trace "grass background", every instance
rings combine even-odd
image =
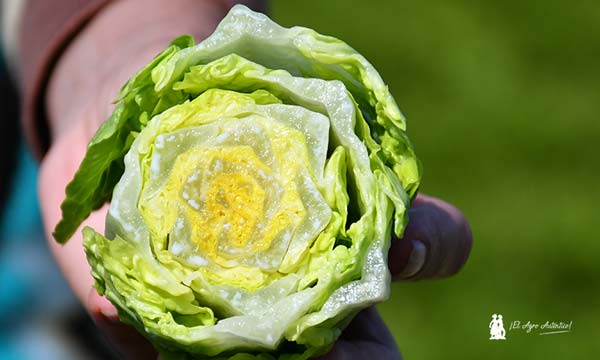
[[[600,351],[599,243],[600,165],[600,1],[463,1],[425,0],[417,2],[384,0],[378,2],[305,0],[301,2],[271,1],[270,15],[285,26],[304,25],[345,40],[373,63],[390,87],[408,121],[409,134],[425,167],[422,191],[446,199],[461,208],[471,222],[475,242],[469,263],[459,275],[444,281],[394,283],[391,299],[379,307],[406,359],[513,359],[594,358]],[[510,321],[574,321],[572,334],[545,336],[508,331],[506,342],[488,341],[491,313],[503,313],[506,330]]]

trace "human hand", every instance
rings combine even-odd
[[[82,46],[86,51],[79,52],[87,55],[86,61],[72,56],[64,56],[57,68],[49,87],[49,98],[57,94],[62,101],[49,101],[50,119],[61,119],[60,126],[53,126],[53,146],[44,161],[40,175],[40,193],[44,218],[48,234],[60,217],[59,208],[64,187],[74,172],[85,150],[85,145],[99,123],[111,111],[105,107],[116,92],[117,85],[124,81],[118,75],[127,74],[147,61],[143,54],[156,52],[152,44],[141,47],[141,53],[132,46],[125,51],[131,53],[124,59],[137,59],[136,63],[123,62],[123,53],[119,52],[114,60],[111,55],[104,57],[90,49],[92,42],[82,40],[75,43],[70,50]],[[118,321],[114,307],[94,292],[89,293],[92,282],[81,244],[81,236],[77,235],[67,246],[61,248],[52,242],[51,246],[58,262],[78,297],[90,312],[100,327],[121,350],[124,356],[132,358],[147,358],[153,356],[151,348],[139,335]],[[448,261],[444,254],[451,253],[453,248],[444,250],[438,232],[443,235],[445,230],[442,225],[437,226],[438,218],[431,220],[420,220],[425,225],[417,228],[414,239],[421,242],[397,241],[391,253],[392,267],[395,277],[416,279],[420,278],[446,276],[459,269],[466,256],[459,257],[459,261]],[[94,63],[94,57],[106,59],[107,68],[97,67],[92,75],[88,68],[79,78],[71,73],[80,65]],[[106,209],[94,213],[86,223],[101,232]],[[365,325],[360,325],[359,336],[351,341],[355,346],[363,341],[367,346],[371,341],[365,337]],[[376,317],[367,312],[358,316],[369,324],[377,324]],[[431,213],[432,203],[423,199],[423,208],[429,208],[425,215]],[[69,81],[61,83],[61,71],[69,73]],[[332,354],[344,350],[342,339]],[[382,326],[374,326],[390,335],[379,320]],[[83,87],[78,83],[73,84],[72,80],[81,80]],[[111,42],[103,42],[101,46],[108,46]],[[353,324],[346,333],[351,335]],[[438,227],[426,229],[427,225]],[[97,75],[106,74],[105,79]],[[393,345],[392,352],[398,353]],[[384,351],[390,343],[384,344]],[[407,240],[410,233],[407,228]],[[118,64],[112,68],[110,64]],[[65,93],[65,89],[72,91]],[[417,200],[416,205],[422,200]]]

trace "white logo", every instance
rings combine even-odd
[[[506,340],[506,332],[503,325],[502,315],[500,314],[497,315],[495,314],[492,315],[492,320],[489,325],[490,333],[490,340]]]

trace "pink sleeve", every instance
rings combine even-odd
[[[17,50],[18,72],[22,100],[21,107],[21,114],[25,138],[36,157],[41,158],[48,148],[49,144],[48,129],[45,114],[43,95],[51,70],[61,52],[89,19],[111,0],[28,0],[23,11],[23,17],[18,30]]]

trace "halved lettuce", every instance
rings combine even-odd
[[[405,121],[381,77],[367,60],[340,40],[300,27],[284,29],[263,15],[237,5],[229,13],[210,37],[195,46],[189,37],[178,38],[122,88],[117,109],[96,133],[62,203],[63,217],[53,233],[58,242],[66,241],[90,212],[110,200],[104,235],[84,227],[84,245],[98,291],[116,305],[122,320],[134,326],[154,344],[165,358],[304,359],[327,351],[356,312],[388,297],[390,277],[386,261],[392,232],[401,237],[407,221],[407,208],[419,185],[420,166],[405,132]]]

